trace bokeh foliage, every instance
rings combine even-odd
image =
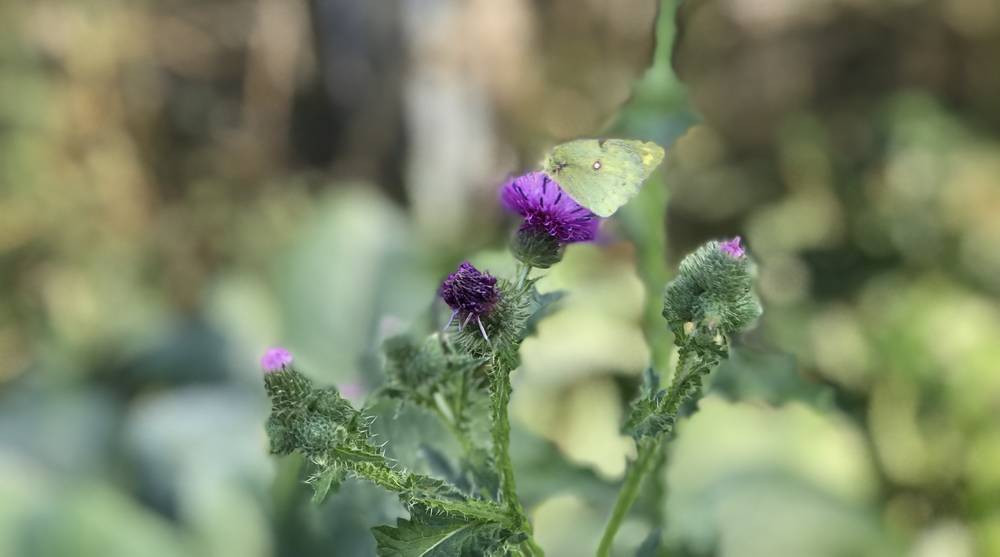
[[[660,290],[680,257],[708,238],[743,234],[758,262],[765,318],[737,344],[696,415],[682,422],[661,474],[621,531],[619,552],[630,555],[656,527],[670,555],[1000,555],[1000,179],[1000,8],[990,0],[684,0],[679,11],[672,0],[358,2],[353,0],[44,1],[0,3],[0,523],[0,554],[29,557],[73,555],[365,555],[373,549],[367,528],[402,516],[392,497],[350,481],[322,508],[312,508],[299,460],[269,461],[262,425],[268,409],[253,358],[269,343],[285,342],[308,373],[360,399],[383,381],[374,347],[427,314],[438,280],[464,255],[500,274],[514,265],[501,254],[508,230],[494,192],[506,174],[532,167],[551,141],[601,133],[654,140],[670,147],[665,168],[607,228],[600,246],[573,246],[539,287],[572,292],[521,351],[525,365],[514,377],[514,458],[540,543],[553,555],[581,555],[593,549],[632,443],[618,428],[650,357],[665,369],[672,341],[659,316]],[[433,474],[418,440],[431,437],[444,455],[455,449],[430,415],[387,405],[373,427],[400,449],[395,457],[419,472]]]

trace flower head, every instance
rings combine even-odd
[[[265,373],[273,373],[281,371],[290,366],[293,360],[291,353],[287,349],[280,347],[274,347],[267,350],[259,362]]]
[[[453,311],[452,320],[457,317],[463,320],[463,326],[474,319],[483,328],[481,319],[492,311],[500,299],[500,293],[497,287],[497,279],[491,275],[480,271],[467,261],[462,263],[454,273],[449,274],[440,287],[440,294],[442,298]]]
[[[739,259],[745,256],[745,249],[741,244],[741,236],[736,236],[730,240],[722,242],[719,245],[721,251],[731,257]]]
[[[753,291],[754,277],[754,263],[746,254],[738,237],[728,241],[709,241],[681,261],[677,274],[665,288],[663,317],[680,340],[689,337],[697,330],[719,331],[724,335],[733,335],[751,326],[761,313],[760,303]]]
[[[509,180],[501,189],[501,201],[508,210],[515,212],[523,217],[522,230],[545,233],[562,244],[593,241],[596,237],[600,222],[599,217],[575,201],[554,181],[542,172],[533,172]]]

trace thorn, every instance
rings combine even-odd
[[[481,332],[483,336],[487,343],[491,342],[486,332],[483,324],[480,318],[477,315],[477,322],[479,326]]]
[[[446,330],[450,327],[458,313],[458,310],[453,310],[453,311],[448,321],[444,326],[442,330]]]

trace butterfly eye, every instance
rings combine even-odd
[[[593,170],[595,170],[596,171],[601,169],[602,167],[602,165],[600,161],[595,161],[592,166]]]

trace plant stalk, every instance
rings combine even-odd
[[[342,465],[355,475],[363,478],[387,490],[399,493],[411,502],[420,504],[444,513],[469,517],[479,520],[504,524],[510,527],[519,525],[505,509],[488,500],[450,498],[435,492],[448,486],[436,479],[395,469],[387,464],[385,460],[378,456],[346,448],[337,448],[334,452]]]
[[[491,384],[493,392],[492,401],[492,435],[494,447],[494,457],[500,473],[500,483],[501,501],[512,513],[520,517],[525,516],[517,495],[513,467],[509,451],[510,427],[509,423],[508,408],[512,389],[510,381],[510,371],[506,365],[497,365],[493,371]]]
[[[509,450],[510,438],[509,406],[512,390],[510,375],[517,366],[518,359],[515,346],[512,353],[504,349],[494,353],[492,371],[490,375],[491,403],[491,429],[494,458],[500,477],[500,502],[506,508],[512,519],[520,524],[521,528],[530,537],[521,545],[533,556],[543,556],[544,552],[532,539],[532,527],[518,497],[514,472]],[[519,265],[516,286],[517,291],[522,292],[532,269],[530,265]]]
[[[522,264],[518,263],[517,278],[516,286],[519,291],[527,281],[530,275],[531,271],[533,267],[530,265]]]
[[[609,557],[614,539],[621,525],[638,496],[640,487],[644,478],[655,463],[660,443],[658,439],[644,439],[639,443],[637,457],[634,463],[627,470],[623,485],[620,491],[609,521],[602,536],[597,553],[597,557]]]

